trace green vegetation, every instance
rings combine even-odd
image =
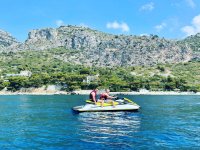
[[[22,51],[15,53],[11,52],[5,53],[0,53],[0,76],[2,76],[0,80],[0,90],[6,87],[8,90],[15,91],[19,90],[23,87],[24,88],[35,87],[35,88],[40,87],[44,85],[51,85],[53,84],[62,86],[62,90],[71,91],[77,89],[91,89],[98,85],[101,88],[109,87],[113,91],[137,91],[142,88],[154,91],[170,91],[174,90],[181,91],[191,91],[195,92],[200,91],[200,62],[193,62],[174,64],[160,64],[153,66],[143,66],[106,68],[96,67],[88,67],[80,65],[76,65],[67,63],[62,59],[58,56],[74,53],[78,53],[78,51],[68,50],[62,48],[53,49],[44,51]],[[30,77],[18,76],[9,76],[6,74],[18,74],[24,70],[28,70],[32,72],[32,74]],[[93,81],[89,83],[83,82],[87,76],[93,76],[99,74],[98,78]]]

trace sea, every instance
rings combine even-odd
[[[48,95],[42,96],[20,95],[14,95],[4,96],[0,96],[0,97],[0,149],[3,150],[11,149],[42,150],[82,150],[89,149],[102,150],[106,149],[111,150],[125,150],[168,149],[200,149],[200,96],[188,96],[184,95],[180,96],[144,95],[120,95],[121,97],[125,97],[131,99],[142,107],[138,112],[99,112],[75,113],[71,108],[75,106],[84,105],[88,95]]]

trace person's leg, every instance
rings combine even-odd
[[[113,107],[115,107],[115,104],[113,100],[110,99],[105,101],[108,103],[112,103]]]
[[[102,100],[101,105],[102,108],[104,105],[104,100]]]
[[[113,100],[112,99],[112,104],[114,108],[115,106],[115,104]]]
[[[101,105],[102,108],[104,104],[104,99],[100,99]]]

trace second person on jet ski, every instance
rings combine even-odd
[[[113,100],[111,99],[115,98],[117,98],[109,95],[110,91],[109,89],[106,89],[105,92],[100,94],[101,107],[103,107],[104,103],[104,102],[109,103],[111,102],[113,106],[114,108],[115,106],[115,104]]]

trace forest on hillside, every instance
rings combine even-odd
[[[57,85],[61,86],[63,91],[71,91],[79,89],[91,89],[95,87],[104,88],[109,88],[113,91],[137,91],[140,89],[146,89],[152,91],[191,91],[196,92],[200,91],[200,62],[196,61],[191,61],[186,63],[168,64],[159,64],[151,66],[139,66],[117,67],[107,67],[87,66],[71,64],[60,59],[57,56],[64,54],[63,49],[50,49],[52,50],[36,51],[20,51],[15,53],[11,52],[7,52],[0,53],[0,90],[6,88],[11,91],[17,91],[23,88],[28,88],[33,87],[37,88],[43,86],[53,85]],[[31,76],[8,76],[8,74],[19,74],[21,70],[22,71],[29,71],[32,73]],[[86,81],[87,77],[91,77],[96,76],[98,77],[88,82]]]

